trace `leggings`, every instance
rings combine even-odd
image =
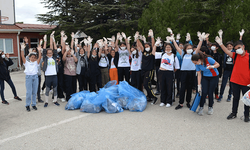
[[[0,88],[1,97],[2,101],[6,101],[4,95],[4,88],[5,90],[4,80],[0,79],[0,83],[1,89]],[[15,87],[10,77],[9,79],[5,81],[8,83],[12,90],[14,97],[18,96],[17,95]]]
[[[53,92],[54,94],[52,95],[57,96],[57,83],[58,85],[57,75],[53,75],[51,76],[45,76],[45,79],[46,91],[45,95],[48,96],[49,96],[49,92],[51,88],[52,85],[53,87]]]
[[[151,87],[151,82],[153,75],[154,70],[150,70],[152,71],[142,71],[142,73],[143,85],[147,92],[147,97],[152,98],[156,98],[156,96],[155,96],[153,91]]]
[[[132,86],[142,91],[141,80],[141,71],[140,70],[138,71],[132,71],[131,78],[131,86]]]
[[[125,76],[125,80],[129,83],[130,75],[130,70],[129,72],[130,68],[131,67],[118,67],[118,77],[119,81],[123,81],[124,80],[124,76]]]

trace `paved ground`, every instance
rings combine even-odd
[[[249,124],[244,122],[240,118],[243,114],[243,105],[240,101],[238,118],[229,121],[225,118],[230,113],[232,104],[223,99],[221,103],[215,102],[213,115],[209,116],[205,114],[204,116],[199,116],[185,107],[180,110],[175,110],[176,102],[173,107],[169,108],[163,107],[158,107],[159,103],[153,106],[149,104],[143,113],[125,111],[118,114],[108,114],[104,112],[97,114],[91,114],[83,113],[78,110],[72,111],[63,110],[66,103],[61,103],[60,107],[54,106],[50,100],[48,108],[44,108],[42,104],[38,103],[38,110],[29,112],[25,111],[25,76],[23,72],[13,72],[11,75],[19,96],[24,100],[20,102],[15,100],[14,101],[12,93],[8,85],[6,85],[5,94],[10,105],[0,105],[0,150],[35,149],[51,149],[55,150],[68,149],[151,149],[174,149],[178,150],[183,149],[191,150],[200,149],[225,149],[229,150],[244,149],[250,149],[249,139],[250,131]],[[207,104],[205,110],[207,113]]]

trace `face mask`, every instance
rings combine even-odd
[[[211,50],[215,51],[213,50],[216,50],[216,48],[217,47],[213,46],[212,45]]]
[[[92,55],[93,58],[97,57],[95,56],[97,55]]]
[[[101,56],[104,57],[105,57],[105,54],[102,53]]]
[[[77,48],[78,52],[80,48],[78,46]]]
[[[80,54],[80,56],[84,56],[86,54]]]
[[[135,50],[131,53],[135,55],[137,51]]]
[[[150,50],[150,48],[145,48],[145,49],[148,53]]]
[[[159,47],[162,47],[164,45],[161,43],[160,42]]]
[[[243,48],[240,48],[236,50],[236,53],[241,55],[245,52],[241,49]]]
[[[166,51],[167,55],[168,54],[172,53],[172,50],[168,51],[170,52]]]
[[[4,53],[1,57],[4,59],[5,58],[5,54]]]
[[[127,48],[125,47],[121,47],[121,50],[125,50]]]
[[[57,50],[58,53],[62,51],[61,50],[59,47]]]
[[[187,49],[187,54],[191,54],[193,51],[193,49]]]

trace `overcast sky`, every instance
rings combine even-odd
[[[15,8],[16,22],[23,22],[27,24],[29,23],[32,24],[42,24],[42,23],[37,21],[36,15],[39,14],[45,14],[48,10],[49,9],[44,8],[44,4],[40,4],[41,0],[15,0]]]

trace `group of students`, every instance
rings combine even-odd
[[[88,90],[95,92],[105,85],[109,80],[123,81],[124,79],[137,89],[143,91],[143,86],[146,91],[147,100],[156,105],[157,99],[156,95],[160,95],[161,102],[160,106],[171,107],[174,101],[175,79],[177,84],[177,97],[179,97],[179,104],[175,109],[177,110],[182,108],[186,96],[186,106],[190,108],[192,93],[192,89],[201,94],[200,108],[198,110],[198,115],[203,115],[203,108],[207,96],[209,100],[208,107],[208,115],[213,114],[214,93],[218,103],[222,100],[226,84],[230,78],[230,88],[227,101],[230,101],[233,93],[233,105],[232,112],[226,119],[231,119],[236,117],[240,96],[240,90],[244,94],[249,90],[250,80],[250,71],[249,54],[241,40],[245,30],[240,31],[240,40],[235,43],[227,42],[226,47],[222,44],[222,29],[218,32],[220,36],[215,39],[216,43],[209,43],[209,34],[197,32],[199,42],[197,46],[193,45],[190,34],[187,33],[185,44],[179,42],[181,37],[179,33],[175,38],[172,30],[168,28],[169,36],[167,36],[165,41],[158,37],[155,42],[153,30],[149,30],[148,37],[143,36],[136,32],[134,36],[134,43],[130,45],[131,37],[127,37],[124,33],[117,33],[117,37],[99,39],[92,48],[93,39],[90,37],[79,42],[72,32],[70,45],[66,43],[67,37],[63,31],[61,31],[61,45],[56,44],[54,37],[54,31],[50,36],[50,47],[46,49],[47,39],[46,34],[40,42],[37,48],[28,48],[28,38],[23,39],[26,42],[21,44],[21,55],[23,63],[25,67],[26,81],[26,109],[30,112],[30,104],[36,111],[36,95],[39,102],[43,102],[40,97],[41,75],[42,70],[45,76],[45,84],[46,90],[44,107],[48,107],[49,94],[52,89],[53,93],[53,103],[58,106],[57,97],[64,103],[64,91],[66,94],[66,102],[70,99],[71,95],[77,91],[77,79],[79,86],[79,91]],[[0,77],[2,102],[8,104],[3,95],[3,90],[4,80],[11,85],[9,74],[7,70],[12,61],[8,58],[0,57],[0,67],[5,68],[6,72],[1,72]],[[151,84],[154,78],[156,72],[157,81],[156,85],[157,89],[156,93],[153,92]],[[245,122],[249,122],[249,107],[245,105]],[[222,68],[224,68],[222,82],[219,93],[218,86],[219,78],[222,77]],[[225,52],[224,59],[218,51],[219,46]],[[16,99],[20,99],[16,94],[15,90],[13,90]],[[42,41],[44,44],[42,49]]]

